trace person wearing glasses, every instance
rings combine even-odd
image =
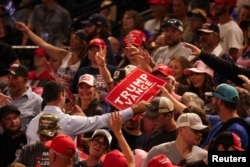
[[[98,129],[96,130],[95,130],[89,142],[88,141],[89,151],[89,156],[86,160],[80,161],[74,164],[74,167],[90,167],[88,166],[95,167],[102,167],[101,157],[106,153],[109,151],[112,138],[111,134],[106,130],[104,129]]]
[[[164,36],[165,44],[166,46],[161,47],[156,50],[153,56],[153,59],[156,63],[169,64],[170,60],[174,57],[177,56],[181,56],[185,57],[190,60],[192,59],[191,53],[190,49],[184,47],[182,43],[181,42],[184,30],[183,25],[181,21],[176,19],[170,19],[166,21],[162,23],[162,25]]]

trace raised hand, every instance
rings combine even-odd
[[[28,28],[24,23],[20,22],[16,22],[15,24],[17,29],[20,31],[24,32],[28,30]]]
[[[195,56],[199,56],[201,52],[201,50],[197,47],[189,43],[187,43],[183,42],[183,45],[191,50],[193,52],[191,54]]]
[[[170,92],[163,86],[157,85],[158,89],[159,88],[161,92],[161,96],[167,97],[171,96]]]
[[[250,80],[248,79],[249,78],[244,75],[238,75],[239,78],[243,80],[244,83],[242,85],[243,87],[249,91],[250,91]]]
[[[109,122],[110,127],[114,133],[114,134],[121,133],[122,123],[122,116],[118,113],[120,112],[112,112],[111,115]]]
[[[105,65],[106,53],[106,46],[105,48],[99,47],[99,52],[96,53],[95,58],[96,62],[99,67],[103,67]]]

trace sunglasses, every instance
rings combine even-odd
[[[169,25],[169,24],[174,26],[177,27],[181,26],[182,27],[183,26],[182,22],[178,21],[180,20],[172,19],[168,19],[167,21],[163,22],[162,26],[164,26]]]

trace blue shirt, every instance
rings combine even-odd
[[[246,149],[248,145],[249,138],[249,134],[248,136],[246,129],[240,124],[236,122],[237,123],[232,123],[227,129],[227,131],[233,132],[238,135],[241,139],[241,143],[243,148]],[[222,126],[222,122],[220,121],[216,123],[212,128],[208,135],[208,136],[201,146],[202,147],[204,147],[210,144],[210,143],[215,136],[215,134],[219,131]]]
[[[28,125],[32,118],[33,118],[38,114],[40,113],[41,109],[42,97],[37,94],[33,92],[32,91],[30,87],[24,93],[24,94],[17,98],[13,100],[11,104],[17,107],[20,112],[21,112],[20,116],[21,120],[21,125],[23,130],[25,130],[27,125]]]
[[[108,127],[109,127],[108,121],[110,117],[110,113],[95,116],[91,117],[87,117],[75,115],[71,115],[63,113],[61,109],[59,107],[55,106],[45,106],[44,110],[33,119],[31,120],[30,124],[29,124],[26,132],[27,138],[28,143],[39,141],[39,139],[37,133],[36,134],[38,127],[40,116],[47,113],[51,113],[54,114],[58,116],[60,120],[60,123],[61,133],[64,134],[68,135],[74,139],[75,139],[76,135],[81,134],[83,134],[87,132],[91,132],[97,129]],[[122,116],[123,121],[130,119],[133,117],[133,113],[132,108],[129,108],[124,110],[120,111],[120,113]]]

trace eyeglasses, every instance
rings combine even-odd
[[[99,141],[97,138],[92,140],[94,145],[99,145],[103,148],[105,148],[109,145],[107,143]]]

